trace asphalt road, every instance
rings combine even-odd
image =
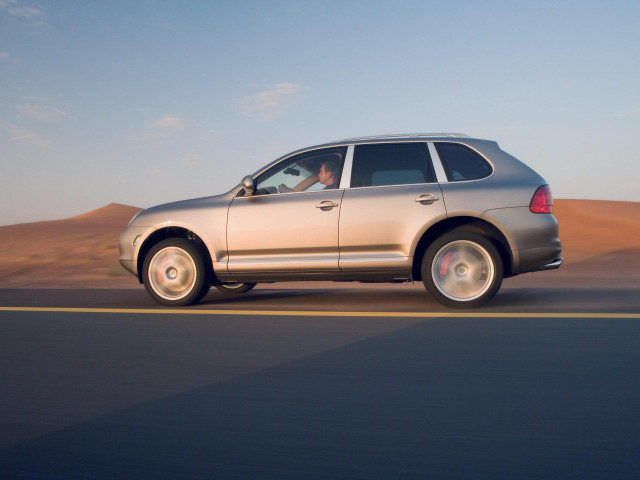
[[[414,312],[453,312],[449,308],[442,306],[427,294],[421,282],[392,285],[324,282],[300,282],[296,283],[261,284],[249,293],[238,296],[224,294],[213,288],[200,304],[186,309],[285,311],[317,311]],[[534,274],[534,282],[525,276],[505,280],[497,296],[486,305],[475,311],[484,313],[539,312],[569,312],[640,313],[640,283],[636,278],[632,281],[602,282],[595,278],[583,280],[572,278],[563,282],[549,277],[561,285],[547,285],[535,278],[546,278],[541,274]],[[142,287],[132,280],[134,288],[114,290],[102,289],[0,289],[0,306],[88,308],[119,308],[136,309],[163,308],[153,301]]]
[[[455,317],[414,288],[396,290],[388,288],[347,289],[330,287],[295,290],[262,288],[240,299],[211,293],[200,307],[181,310],[157,309],[142,290],[0,290],[0,306],[25,308],[0,310],[0,478],[272,478],[295,479],[336,478],[380,479],[405,478],[640,478],[640,319],[637,289],[563,290],[565,296],[539,301],[546,289],[506,289],[486,308]]]

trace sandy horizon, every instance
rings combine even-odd
[[[141,288],[136,278],[124,271],[118,261],[118,237],[133,215],[141,209],[135,207],[113,203],[104,207],[67,219],[0,226],[0,246],[5,254],[5,260],[0,266],[0,288]],[[556,199],[554,203],[554,214],[559,222],[565,262],[560,270],[528,274],[506,280],[505,284],[529,284],[562,285],[569,281],[579,284],[589,280],[640,286],[640,221],[640,202]]]

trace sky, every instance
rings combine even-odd
[[[226,192],[246,176],[289,151],[347,137],[410,132],[457,132],[497,141],[502,148],[535,169],[549,182],[555,198],[571,198],[640,201],[640,3],[636,1],[402,1],[132,1],[0,0],[0,225],[66,218],[114,203],[143,207]]]

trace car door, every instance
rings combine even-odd
[[[350,188],[346,189],[343,197],[339,232],[340,254],[339,266],[342,271],[387,270],[409,273],[411,268],[413,249],[417,240],[428,227],[446,216],[446,211],[439,185],[436,181],[426,143],[422,142],[403,143],[380,143],[356,146],[352,163]]]
[[[256,183],[256,194],[252,196],[239,196],[234,198],[229,208],[227,227],[228,267],[230,273],[321,273],[338,271],[338,229],[343,190],[335,187],[338,183],[346,148],[317,150],[299,155],[282,162],[258,177]],[[318,174],[323,167],[335,169],[333,182],[328,188],[319,181]]]

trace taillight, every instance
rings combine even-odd
[[[530,203],[530,211],[534,213],[552,213],[553,205],[553,201],[550,188],[547,184],[538,188],[534,194],[532,199]]]

